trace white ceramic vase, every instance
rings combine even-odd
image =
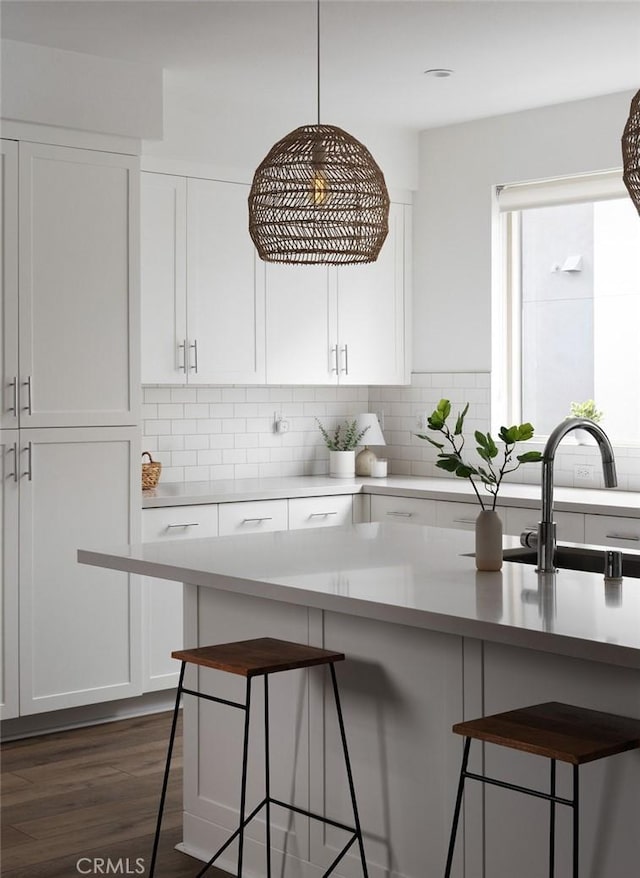
[[[355,474],[355,449],[348,451],[329,451],[329,476],[335,478],[354,478]]]
[[[503,524],[496,510],[483,510],[478,515],[475,526],[475,558],[477,571],[501,571],[503,561],[502,556],[502,546]]]
[[[586,430],[579,428],[572,431],[575,440],[578,445],[586,446],[590,445],[595,446],[596,442],[595,438]]]

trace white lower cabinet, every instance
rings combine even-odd
[[[0,585],[0,634],[2,641],[0,652],[0,718],[4,720],[17,716],[19,712],[18,641],[18,510],[19,480],[17,467],[18,459],[18,440],[19,434],[17,430],[0,430]]]
[[[426,525],[436,525],[436,500],[380,495],[371,495],[371,521],[396,521]]]
[[[171,651],[183,648],[183,585],[174,581],[150,577],[143,577],[143,691],[153,691],[178,686],[179,663],[171,657]],[[214,504],[203,505],[150,508],[142,510],[142,538],[144,542],[213,537],[218,535],[218,506]]]
[[[585,543],[613,547],[620,549],[640,549],[640,519],[636,519],[613,516],[586,514],[585,519]]]
[[[289,500],[289,529],[299,529],[350,525],[353,520],[353,504],[351,495],[329,496],[297,498]]]
[[[276,500],[250,501],[229,503],[221,503],[219,509],[219,536],[256,533],[288,529],[287,499],[278,499]]]
[[[142,692],[140,584],[136,577],[121,572],[78,565],[77,548],[128,544],[139,540],[139,496],[140,474],[138,430],[132,428],[78,428],[21,430],[18,437],[20,625],[20,715],[134,696]]]

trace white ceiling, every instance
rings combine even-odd
[[[323,0],[321,7],[322,63],[322,120],[332,122],[331,116],[418,129],[436,126],[640,87],[640,2],[574,0],[570,2],[457,0]],[[161,0],[33,0],[3,0],[0,8],[2,37],[16,40],[161,66],[183,81],[192,82],[201,99],[247,109],[258,106],[263,111],[290,103],[293,108],[309,107],[307,121],[315,121],[316,51],[316,16],[314,0],[214,0],[165,2]],[[456,74],[447,80],[424,77],[423,70],[435,67],[453,68]]]

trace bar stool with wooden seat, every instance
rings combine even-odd
[[[465,737],[463,756],[445,873],[445,878],[450,875],[465,781],[471,779],[523,793],[550,801],[549,848],[549,877],[554,878],[555,862],[555,805],[560,804],[573,808],[573,878],[578,878],[579,846],[579,765],[640,747],[640,720],[582,708],[556,702],[550,702],[455,724],[452,731]],[[467,771],[471,739],[478,740],[550,758],[550,792],[546,793]],[[571,800],[556,796],[556,764],[558,760],[573,765],[573,795]]]
[[[239,826],[197,874],[196,878],[201,878],[233,841],[238,837],[237,876],[242,878],[244,833],[245,826],[265,807],[267,878],[271,878],[270,835],[270,806],[274,804],[349,832],[350,838],[324,874],[323,878],[331,874],[353,844],[357,840],[364,878],[368,878],[362,834],[334,664],[345,659],[344,654],[296,643],[269,638],[249,640],[171,652],[172,657],[182,661],[171,729],[149,874],[153,878],[155,867],[181,697],[185,694],[233,707],[245,711]],[[350,826],[281,801],[271,796],[269,748],[269,701],[268,676],[274,673],[311,667],[328,664],[330,672],[355,825]],[[249,728],[252,678],[260,676],[264,677],[265,793],[263,800],[246,816],[246,798]],[[245,703],[236,702],[184,688],[183,682],[187,663],[246,677]]]

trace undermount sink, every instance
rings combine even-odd
[[[573,546],[557,546],[555,556],[555,564],[558,569],[566,569],[604,574],[604,548]],[[537,553],[534,548],[521,548],[507,549],[503,551],[503,560],[533,565],[537,565]],[[640,554],[634,554],[622,553],[622,577],[640,578]]]

